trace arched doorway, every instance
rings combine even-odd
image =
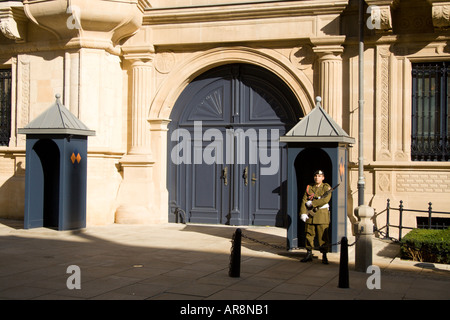
[[[33,174],[31,177],[30,185],[34,186],[34,191],[31,195],[33,204],[30,208],[29,220],[31,226],[40,226],[52,228],[58,228],[59,222],[59,206],[60,174],[60,152],[58,147],[55,142],[49,139],[37,140],[32,149],[32,157],[37,160],[31,161],[33,168]]]
[[[325,173],[325,182],[331,185],[333,184],[332,178],[333,176],[333,166],[329,155],[323,149],[311,147],[305,149],[299,153],[295,160],[294,164],[296,176],[298,196],[297,208],[296,212],[300,212],[301,200],[308,184],[314,184],[313,173],[320,169]],[[296,237],[298,240],[298,247],[304,247],[305,243],[305,224],[301,219],[297,219],[297,225],[296,229],[297,233]],[[329,228],[330,232],[331,228]],[[330,238],[331,240],[331,233]]]
[[[171,116],[172,121],[169,125],[168,162],[169,222],[177,222],[179,209],[185,212],[185,219],[190,222],[239,225],[264,225],[285,226],[286,147],[277,140],[296,124],[301,114],[301,109],[294,95],[282,80],[263,68],[247,64],[228,64],[209,70],[192,81],[181,93],[174,106]]]

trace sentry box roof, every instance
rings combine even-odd
[[[321,106],[321,97],[316,97],[316,107],[300,121],[284,136],[280,137],[280,142],[334,142],[351,144],[355,143],[355,139],[349,136],[326,112]]]
[[[71,135],[94,136],[96,131],[91,130],[74,115],[61,103],[59,94],[55,94],[56,100],[54,104],[23,128],[18,129],[18,134],[67,134]]]

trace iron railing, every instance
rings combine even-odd
[[[385,238],[390,238],[390,228],[393,227],[398,228],[399,234],[398,240],[400,241],[402,237],[402,229],[415,229],[414,227],[404,226],[403,223],[403,213],[407,212],[426,213],[428,217],[428,225],[420,225],[420,227],[428,229],[437,228],[440,226],[432,225],[432,219],[433,214],[450,214],[450,212],[434,211],[432,208],[432,204],[430,201],[428,204],[428,210],[406,209],[403,204],[403,201],[401,200],[398,208],[390,207],[390,199],[387,199],[387,204],[385,212],[386,212],[386,225],[378,229],[378,232],[385,228],[386,229],[385,234]],[[399,212],[399,220],[398,225],[394,225],[390,223],[390,214],[392,210]]]

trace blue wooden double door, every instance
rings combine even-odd
[[[168,161],[169,221],[174,222],[184,219],[189,222],[235,225],[257,225],[284,226],[286,222],[286,205],[287,153],[286,146],[279,142],[279,138],[295,125],[301,115],[297,100],[285,83],[272,73],[260,67],[244,64],[229,64],[212,69],[192,80],[179,97],[171,114],[172,121],[169,126]]]

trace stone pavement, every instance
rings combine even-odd
[[[0,223],[0,299],[43,300],[99,299],[106,300],[269,300],[319,300],[426,299],[450,299],[450,269],[448,265],[402,261],[397,257],[398,245],[374,238],[374,264],[381,268],[381,289],[369,289],[366,284],[371,274],[354,271],[354,246],[349,248],[349,278],[350,288],[338,288],[340,253],[329,253],[329,265],[322,265],[319,252],[313,252],[320,257],[309,263],[299,263],[306,250],[296,250],[288,252],[242,238],[241,274],[239,278],[228,277],[231,243],[231,239],[236,227],[198,224],[124,225],[93,226],[79,231],[57,231],[45,228],[23,230],[23,222],[2,219]],[[241,227],[244,235],[276,245],[284,245],[286,240],[286,229],[273,227]],[[66,271],[71,264],[80,267],[80,289],[68,289],[67,283],[72,274]],[[349,244],[354,241],[349,236]]]

